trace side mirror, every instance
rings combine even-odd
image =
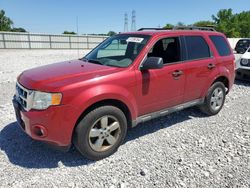
[[[163,59],[159,57],[148,57],[142,64],[140,68],[140,70],[156,69],[161,69],[163,66]]]

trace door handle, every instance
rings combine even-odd
[[[177,70],[172,73],[173,77],[178,77],[182,75],[183,75],[183,71],[179,70]]]
[[[215,64],[210,63],[210,65],[209,63],[207,67],[209,68],[207,69],[213,70],[211,69],[215,68]]]

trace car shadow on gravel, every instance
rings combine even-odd
[[[193,118],[202,118],[208,116],[204,114],[196,107],[192,107],[187,109],[170,114],[163,117],[158,118],[151,120],[147,122],[138,124],[137,126],[133,128],[128,130],[127,137],[125,141],[125,143],[128,141],[130,141],[145,135],[153,133],[161,129],[164,129]]]
[[[250,87],[250,80],[244,80],[236,79],[234,83],[235,84],[237,85]]]
[[[41,142],[33,140],[22,131],[17,122],[13,122],[2,129],[0,133],[0,149],[5,152],[9,160],[12,164],[20,166],[26,168],[55,168],[63,164],[68,167],[81,166],[90,164],[95,162],[82,157],[74,148],[67,152],[58,151]],[[155,119],[145,123],[141,124],[134,128],[129,130],[124,145],[128,141],[130,141],[140,137],[174,125],[192,118],[205,117],[205,115],[195,108],[191,108],[178,112],[176,112],[164,117]]]
[[[88,160],[84,158],[74,149],[72,149],[68,152],[58,151],[54,149],[43,143],[33,140],[22,131],[17,122],[13,122],[2,129],[0,133],[0,149],[5,152],[9,160],[12,164],[27,168],[56,168],[62,164],[66,166],[71,167],[85,165],[93,163],[93,161]]]

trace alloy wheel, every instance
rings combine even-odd
[[[218,87],[219,88],[216,88],[213,92],[211,96],[210,105],[213,110],[216,111],[221,108],[221,107],[223,103],[224,98],[224,94],[222,89]]]
[[[107,115],[98,119],[91,127],[89,134],[89,143],[92,149],[97,152],[102,152],[107,150],[114,146],[117,142],[120,136],[121,130],[121,129],[120,125],[118,121],[114,116]]]

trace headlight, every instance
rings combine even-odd
[[[243,65],[247,65],[248,63],[248,59],[243,59],[245,58],[241,59],[241,64]]]
[[[44,92],[34,91],[33,100],[32,109],[42,110],[46,109],[50,106],[55,105],[60,105],[62,97],[62,94],[60,93],[48,93]]]

